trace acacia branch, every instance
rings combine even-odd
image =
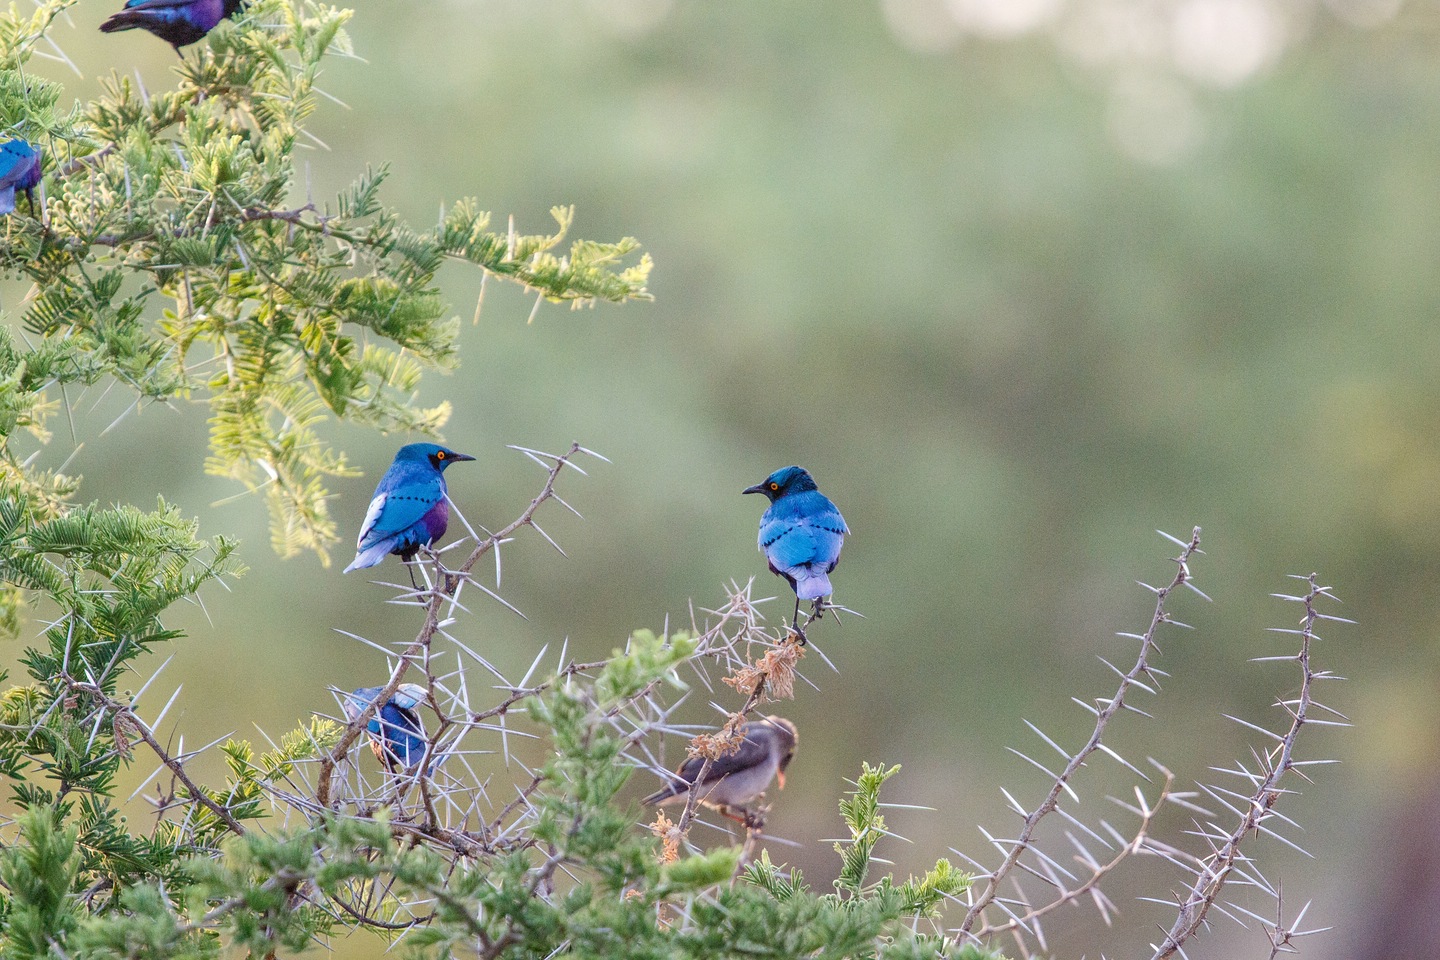
[[[312,201],[294,209],[272,209],[260,207],[243,208],[235,215],[234,220],[241,223],[265,221],[278,221],[337,238],[356,245],[364,245],[367,241],[359,235],[332,229],[329,224],[333,217],[321,215]],[[94,235],[88,238],[76,237],[67,244],[73,249],[82,249],[88,246],[118,247],[127,244],[158,239],[162,234],[151,229],[120,234],[111,233]],[[213,213],[197,226],[164,231],[164,236],[175,239],[204,235],[220,222],[219,217]],[[316,220],[304,219],[307,213],[316,214]]]
[[[1091,868],[1091,875],[1072,889],[1060,886],[1054,877],[1050,879],[1060,890],[1059,894],[1045,905],[1028,909],[1024,914],[1012,917],[1005,923],[983,925],[971,935],[978,940],[1027,929],[1031,923],[1064,906],[1077,902],[1082,897],[1099,887],[1100,883],[1124,861],[1145,848],[1155,816],[1171,794],[1175,774],[1165,769],[1165,781],[1155,802],[1141,807],[1141,820],[1130,841],[1108,861],[1101,864],[1087,857],[1084,862]]]
[[[1302,673],[1300,693],[1295,701],[1280,704],[1291,716],[1290,727],[1263,759],[1266,774],[1255,786],[1233,830],[1213,852],[1197,864],[1198,874],[1179,910],[1176,920],[1154,953],[1153,960],[1163,960],[1180,953],[1182,945],[1200,929],[1236,864],[1242,860],[1241,844],[1250,835],[1266,829],[1262,825],[1279,799],[1288,791],[1280,789],[1279,780],[1295,767],[1294,748],[1301,730],[1306,724],[1316,722],[1310,716],[1311,708],[1319,705],[1312,699],[1315,680],[1328,676],[1312,670],[1310,656],[1316,621],[1326,619],[1349,622],[1317,612],[1315,602],[1322,597],[1334,599],[1328,588],[1317,585],[1317,575],[1312,573],[1305,579],[1310,588],[1302,598],[1275,594],[1285,600],[1303,603],[1305,610],[1298,633],[1302,642],[1296,658]]]
[[[194,800],[208,809],[232,831],[238,835],[246,834],[246,829],[225,806],[217,802],[189,777],[180,761],[172,757],[154,735],[150,728],[136,713],[131,705],[108,696],[98,685],[82,682],[63,674],[56,678],[69,689],[86,694],[91,697],[105,710],[124,720],[152,750],[164,765],[186,788]]]
[[[507,698],[500,703],[485,710],[473,713],[468,718],[470,723],[479,723],[492,718],[506,714],[515,704],[545,691],[561,680],[568,679],[580,673],[600,669],[608,665],[609,661],[596,661],[583,663],[571,662],[554,677],[527,688],[515,688]]]
[[[1200,528],[1195,526],[1190,540],[1176,559],[1177,571],[1169,585],[1152,589],[1156,596],[1156,603],[1149,626],[1140,638],[1141,648],[1134,665],[1122,678],[1116,692],[1096,713],[1096,720],[1088,742],[1072,755],[1061,773],[1056,776],[1046,798],[1025,816],[1022,828],[1001,865],[987,877],[984,889],[973,902],[957,931],[963,936],[971,934],[982,913],[997,897],[1001,884],[1018,864],[1022,855],[1031,849],[1035,833],[1042,820],[1057,808],[1060,795],[1066,790],[1071,779],[1097,749],[1113,717],[1127,707],[1126,698],[1142,677],[1151,674],[1149,658],[1157,650],[1155,636],[1160,626],[1170,620],[1164,604],[1171,592],[1190,581],[1188,562],[1199,550]]]

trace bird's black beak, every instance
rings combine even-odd
[[[467,461],[474,461],[476,457],[460,453],[452,453],[449,458],[452,462]]]
[[[742,494],[748,494],[765,493],[765,485],[763,482],[749,487],[742,490]]]

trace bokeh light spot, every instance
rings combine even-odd
[[[1173,22],[1172,45],[1175,66],[1184,74],[1198,81],[1224,87],[1234,86],[1248,79],[1273,61],[1283,47],[1285,31],[1278,15],[1267,5],[1259,0],[1187,0],[1176,9]]]

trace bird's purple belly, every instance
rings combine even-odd
[[[448,526],[449,510],[448,500],[442,498],[439,502],[426,513],[421,521],[425,529],[428,542],[433,543],[443,537]]]

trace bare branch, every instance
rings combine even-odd
[[[1151,674],[1150,657],[1156,652],[1155,637],[1161,625],[1173,622],[1164,605],[1170,593],[1190,580],[1189,561],[1199,552],[1200,528],[1196,527],[1175,561],[1177,568],[1174,578],[1164,587],[1145,587],[1156,595],[1155,607],[1148,627],[1139,637],[1141,648],[1133,666],[1123,675],[1115,693],[1099,704],[1093,729],[1087,742],[1073,754],[1059,774],[1055,776],[1045,799],[1025,816],[1021,832],[1000,865],[986,878],[983,890],[976,896],[957,932],[962,936],[971,936],[986,908],[995,900],[1001,885],[1019,864],[1022,856],[1031,849],[1036,830],[1042,821],[1057,808],[1060,796],[1070,789],[1070,780],[1097,749],[1113,717],[1123,709],[1131,709],[1125,700],[1134,686],[1149,690],[1139,679]]]

